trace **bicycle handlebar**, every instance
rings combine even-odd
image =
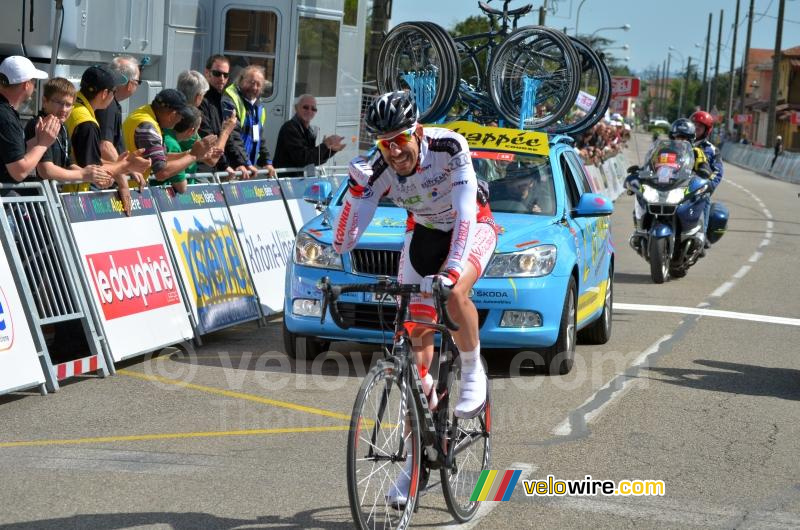
[[[420,284],[401,284],[395,281],[381,281],[371,284],[361,283],[333,285],[327,276],[318,281],[317,287],[323,292],[322,308],[320,322],[324,322],[326,311],[329,307],[332,320],[336,325],[343,329],[350,328],[342,318],[336,302],[340,294],[357,292],[382,294],[401,297],[421,293]],[[435,308],[443,323],[447,328],[453,331],[458,331],[459,327],[451,318],[447,309],[447,301],[451,292],[450,288],[442,284],[438,277],[433,286],[433,296]]]

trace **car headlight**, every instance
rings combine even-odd
[[[494,255],[488,266],[484,276],[489,277],[540,277],[551,273],[556,263],[557,250],[555,245],[540,245],[518,252],[499,254]]]
[[[666,197],[666,203],[671,205],[678,204],[685,198],[687,187],[680,187],[669,191]]]
[[[300,232],[297,236],[295,244],[294,261],[296,264],[314,267],[338,270],[343,270],[343,266],[341,256],[335,252],[330,245],[323,244],[304,232]]]
[[[644,199],[649,203],[658,203],[660,202],[659,198],[659,194],[658,190],[650,186],[646,185],[642,185],[643,195]]]

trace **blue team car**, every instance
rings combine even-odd
[[[481,343],[483,347],[535,351],[546,372],[566,374],[572,367],[577,339],[598,345],[607,342],[611,335],[614,257],[609,220],[614,205],[605,197],[592,191],[583,165],[567,137],[536,132],[480,126],[466,121],[443,125],[466,136],[477,176],[488,183],[491,209],[500,231],[496,251],[480,280],[476,283],[471,296],[479,312]],[[333,228],[347,187],[345,181],[334,191],[328,182],[318,182],[307,187],[304,200],[317,204],[322,213],[304,225],[297,234],[292,260],[287,267],[283,332],[287,354],[312,358],[329,347],[331,341],[381,342],[391,340],[395,310],[394,303],[381,303],[361,293],[341,296],[339,310],[351,328],[339,329],[327,314],[324,323],[320,323],[321,299],[315,282],[328,275],[334,283],[374,282],[378,277],[396,277],[406,224],[406,211],[388,202],[380,204],[372,221],[354,250],[340,257],[332,249]]]

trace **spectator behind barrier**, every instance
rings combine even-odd
[[[106,161],[102,159],[100,149],[101,138],[99,125],[95,116],[95,110],[107,108],[113,99],[115,87],[125,85],[128,81],[126,77],[105,65],[88,67],[81,77],[80,90],[77,94],[74,107],[66,122],[66,126],[74,160],[79,166],[102,165],[111,173],[117,185],[119,197],[123,204],[123,210],[130,216],[131,201],[129,185],[126,175],[130,174],[136,177],[142,189],[145,184],[141,174],[149,168],[150,162],[138,152],[124,152],[114,161]]]
[[[230,119],[235,121],[235,110],[229,101],[226,109],[223,103],[223,94],[230,75],[230,63],[227,57],[220,55],[213,55],[206,62],[205,77],[210,87],[206,93],[199,108],[203,116],[202,124],[199,133],[202,138],[211,135],[223,138],[224,121]],[[218,170],[228,172],[232,179],[236,171],[241,172],[243,178],[247,179],[251,176],[241,137],[241,131],[238,124],[234,123],[234,126],[223,146],[224,153],[213,167],[206,164],[198,164],[198,169],[205,172]]]
[[[295,105],[295,115],[289,120],[283,124],[279,132],[274,160],[274,167],[279,168],[287,168],[304,167],[310,165],[318,166],[325,162],[335,154],[345,148],[346,144],[342,143],[343,137],[336,135],[324,137],[322,143],[316,145],[317,132],[316,128],[312,129],[310,124],[317,112],[316,100],[312,95],[304,94],[297,98]]]
[[[50,179],[66,183],[84,182],[93,184],[99,188],[108,188],[113,182],[111,173],[100,165],[93,164],[83,168],[73,163],[70,155],[68,134],[64,125],[72,110],[76,93],[76,89],[69,80],[58,77],[50,80],[43,87],[42,109],[39,113],[38,118],[45,119],[50,116],[55,116],[58,120],[60,126],[58,135],[53,143],[47,149],[36,167],[37,177],[41,179]],[[37,120],[29,120],[25,128],[25,140],[30,141],[35,139]]]
[[[187,70],[182,72],[178,75],[176,89],[186,96],[187,104],[196,107],[200,106],[206,93],[209,89],[209,83],[201,73],[195,70]]]
[[[127,99],[135,93],[141,82],[138,62],[133,56],[118,56],[108,66],[113,70],[121,74],[127,78],[127,83],[116,87],[113,100],[106,109],[96,109],[95,116],[100,127],[101,135],[100,149],[102,158],[111,161],[116,161],[120,153],[125,150],[122,135],[122,109],[119,102]]]
[[[216,135],[210,135],[193,144],[190,151],[182,152],[179,145],[177,151],[168,154],[165,145],[165,140],[162,130],[172,128],[185,118],[186,99],[182,93],[174,89],[165,89],[158,93],[151,104],[144,105],[133,111],[123,123],[123,135],[126,147],[130,150],[142,150],[145,157],[150,160],[151,166],[144,176],[150,175],[159,182],[170,182],[177,191],[183,192],[186,188],[185,173],[183,179],[175,180],[173,178],[195,162],[204,158],[215,145],[217,140]]]
[[[36,118],[31,142],[26,143],[24,133],[17,109],[30,98],[34,91],[36,79],[47,79],[47,73],[36,68],[29,59],[21,56],[10,56],[0,63],[0,162],[0,183],[11,184],[23,181],[34,169],[58,135],[61,124],[56,116],[48,116]],[[18,193],[7,190],[0,190],[1,195],[17,195]]]
[[[245,154],[247,158],[248,168],[253,174],[258,170],[257,166],[267,169],[269,176],[276,176],[271,155],[267,146],[266,129],[266,107],[259,101],[265,85],[265,72],[263,67],[258,65],[249,65],[240,72],[237,82],[228,86],[223,97],[223,106],[230,102],[235,111],[240,129]]]

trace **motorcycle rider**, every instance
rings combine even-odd
[[[709,137],[713,129],[714,119],[708,112],[700,110],[695,112],[690,116],[690,120],[694,123],[696,130],[696,136],[695,145],[702,149],[712,169],[712,173],[709,178],[710,190],[709,195],[713,194],[723,178],[723,169],[722,158],[717,147],[709,141]],[[704,217],[706,228],[708,225],[711,206],[710,198],[705,207]],[[709,248],[710,244],[707,239],[705,243],[705,248]]]

